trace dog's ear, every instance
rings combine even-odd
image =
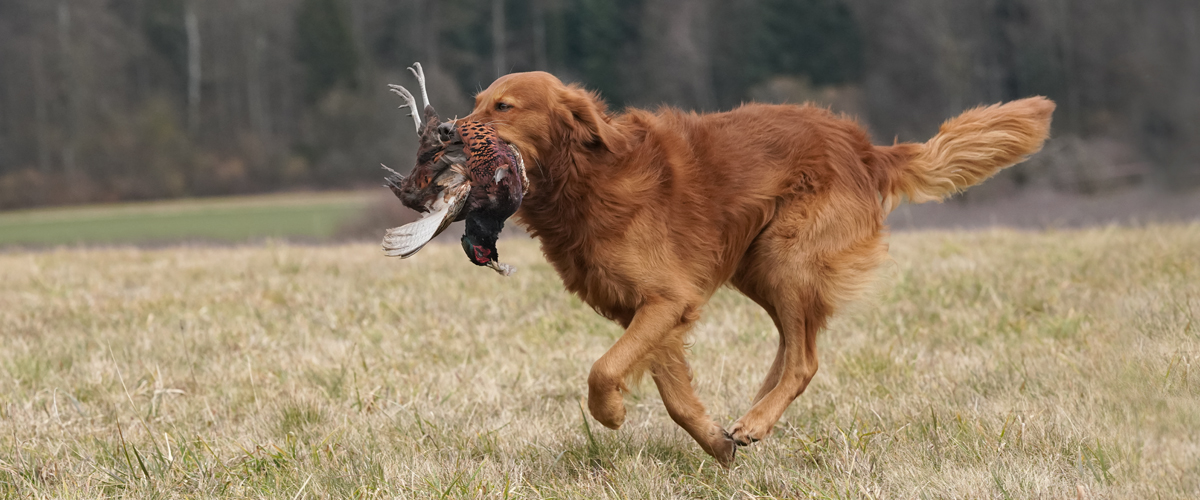
[[[574,85],[562,87],[559,94],[560,117],[564,122],[564,132],[567,140],[589,147],[601,147],[617,154],[625,150],[627,143],[625,136],[611,122],[607,114],[605,105],[598,95]]]

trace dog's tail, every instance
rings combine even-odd
[[[1049,134],[1052,114],[1055,108],[1054,102],[1043,97],[1033,97],[1007,103],[975,108],[945,122],[937,135],[924,144],[905,143],[875,148],[876,171],[880,173],[880,190],[886,210],[892,210],[904,199],[916,203],[941,200],[947,196],[979,183],[1005,168],[1020,162],[1041,149]]]

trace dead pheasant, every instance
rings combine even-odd
[[[410,107],[420,139],[416,164],[409,176],[405,177],[385,167],[391,173],[386,179],[389,187],[405,206],[426,214],[422,219],[404,226],[388,230],[382,243],[386,255],[406,258],[414,254],[452,222],[466,219],[466,230],[461,240],[464,251],[474,264],[491,268],[504,275],[512,274],[514,267],[498,262],[498,251],[495,245],[506,219],[514,214],[521,202],[527,185],[522,158],[517,150],[501,140],[491,125],[475,122],[442,122],[429,102],[420,63],[410,69],[418,79],[424,103],[424,127],[417,115],[415,99],[410,92],[398,85],[391,85],[393,91],[405,99],[404,107]]]

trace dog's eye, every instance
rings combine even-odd
[[[495,109],[502,112],[507,111],[513,108],[513,106],[507,103],[503,102],[497,102],[495,105]]]

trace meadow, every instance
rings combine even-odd
[[[891,256],[874,291],[838,316],[820,338],[821,370],[768,439],[740,451],[733,469],[720,469],[668,418],[652,384],[643,384],[625,398],[630,414],[619,432],[600,427],[581,408],[588,368],[622,332],[566,292],[531,240],[501,240],[502,259],[520,268],[510,279],[470,265],[455,244],[430,246],[408,261],[385,259],[376,243],[76,248],[0,252],[0,497],[85,498],[1198,498],[1200,490],[1200,224],[1062,231],[909,232],[893,234]],[[735,292],[723,290],[713,297],[691,339],[695,383],[711,414],[727,425],[744,413],[775,351],[776,335],[766,314]]]

